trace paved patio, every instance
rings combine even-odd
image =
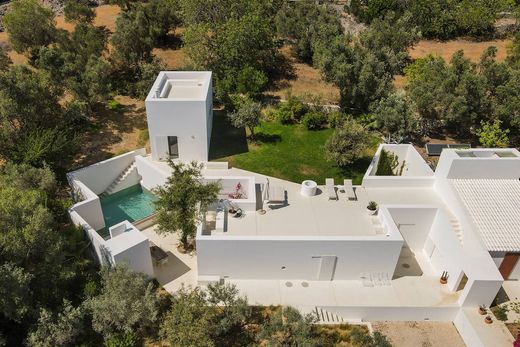
[[[156,226],[152,226],[141,231],[154,243],[168,253],[168,259],[167,263],[158,266],[154,265],[154,270],[157,280],[169,293],[173,294],[184,285],[187,286],[197,286],[197,259],[195,254],[182,254],[177,249],[177,245],[179,241],[177,234],[159,235],[156,231]]]

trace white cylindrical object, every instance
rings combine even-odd
[[[305,196],[314,196],[316,193],[317,187],[317,183],[311,180],[306,180],[302,182],[301,187],[301,194]]]

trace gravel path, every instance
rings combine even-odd
[[[454,325],[450,322],[418,322],[412,321],[408,322],[386,321],[371,322],[374,330],[379,332],[387,336],[393,346],[406,347],[464,347],[466,346]]]

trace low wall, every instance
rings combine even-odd
[[[148,190],[151,191],[156,188],[165,184],[167,179],[170,175],[170,172],[163,170],[149,161],[148,159],[141,156],[136,156],[135,158],[137,167],[137,171],[142,178],[141,185]]]
[[[430,321],[437,321],[450,322],[454,320],[460,308],[458,307],[415,307],[393,306],[369,306],[350,306],[346,307],[342,306],[319,306],[322,308],[345,319],[360,319],[364,321],[377,321],[381,320],[398,321],[421,321],[425,320]]]
[[[91,190],[98,195],[104,192],[109,185],[133,162],[136,155],[145,155],[146,153],[145,148],[136,150],[126,153],[74,171],[67,174],[69,181],[74,180],[78,180],[82,182]]]
[[[198,275],[211,275],[228,276],[233,279],[297,279],[316,280],[320,267],[320,256],[337,256],[333,280],[357,280],[366,272],[387,273],[390,279],[394,272],[396,263],[401,251],[403,240],[390,239],[384,235],[379,236],[372,236],[373,240],[367,240],[360,237],[347,240],[343,239],[319,237],[313,240],[295,239],[286,239],[232,238],[228,235],[221,237],[215,235],[209,236],[198,236],[196,241],[198,257]]]
[[[364,176],[362,185],[365,187],[378,188],[376,187],[392,188],[405,187],[409,188],[420,187],[432,187],[435,182],[434,173],[415,149],[412,145],[394,145],[384,144],[379,146]],[[397,155],[399,162],[398,169],[403,162],[405,162],[405,168],[401,176],[376,176],[377,169],[380,153],[384,149]]]
[[[110,265],[110,256],[107,252],[105,241],[76,211],[70,211],[69,214],[72,221],[76,226],[81,226],[85,232],[86,237],[91,243],[95,256],[95,260],[102,265]]]

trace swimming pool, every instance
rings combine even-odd
[[[126,220],[132,222],[140,220],[151,215],[155,212],[155,207],[154,202],[156,198],[152,193],[145,189],[139,184],[138,184],[107,196],[100,199],[102,209],[105,223],[107,229],[112,226]]]

